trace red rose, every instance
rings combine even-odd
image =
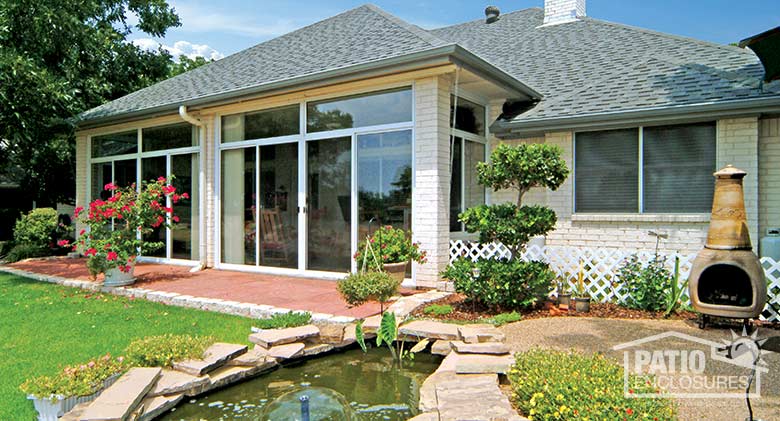
[[[189,197],[188,193],[185,192],[180,195],[181,199],[189,199]]]
[[[87,249],[84,254],[86,255],[84,256],[92,256],[96,255],[97,251],[95,248],[91,247]]]
[[[172,218],[173,222],[178,223],[180,220],[181,219],[177,216],[173,216]]]
[[[74,212],[74,216],[77,218],[78,218],[80,213],[84,210],[84,207],[80,206],[79,206],[75,208]]]
[[[108,252],[106,257],[108,261],[114,261],[118,258],[118,254],[115,252],[112,251]]]
[[[68,240],[66,239],[62,239],[64,240],[59,240],[57,243],[58,246],[62,247],[66,247],[70,245]]]

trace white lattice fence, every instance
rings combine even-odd
[[[627,258],[635,254],[643,264],[650,262],[655,256],[654,251],[638,250],[625,250],[609,248],[583,248],[556,246],[530,246],[522,254],[523,259],[546,261],[559,278],[569,282],[572,288],[576,279],[580,264],[582,260],[586,288],[594,300],[602,302],[624,302],[628,294],[616,280],[617,270]],[[450,244],[450,262],[459,257],[467,257],[475,261],[479,258],[500,257],[508,257],[512,254],[504,245],[495,243],[485,244],[454,239]],[[766,257],[761,259],[767,278],[768,304],[760,318],[771,321],[780,320],[780,263]],[[696,254],[675,254],[667,256],[666,265],[673,272],[674,258],[680,257],[680,282],[682,287],[688,277]],[[683,301],[690,303],[686,288],[683,295]]]

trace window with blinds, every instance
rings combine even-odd
[[[705,213],[710,210],[714,188],[712,177],[716,161],[716,129],[714,123],[692,124],[577,133],[575,144],[575,213]]]
[[[639,184],[638,147],[638,129],[604,131],[577,133],[575,152],[575,211],[589,213],[638,213],[638,188]]]

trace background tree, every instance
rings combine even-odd
[[[201,56],[197,56],[194,58],[190,58],[185,55],[180,55],[177,62],[172,62],[170,66],[169,76],[173,77],[214,61],[214,59],[207,59]]]
[[[167,78],[170,71],[171,56],[163,50],[148,52],[126,41],[133,28],[127,23],[130,12],[139,18],[134,28],[155,37],[163,37],[169,28],[181,25],[179,18],[165,0],[92,0],[72,1],[50,0],[0,0],[0,176],[18,183],[31,200],[35,200],[42,206],[73,198],[75,164],[73,133],[74,117],[81,112]]]
[[[523,197],[531,188],[540,187],[555,190],[564,182],[570,171],[561,156],[561,150],[557,146],[544,144],[523,144],[516,146],[501,144],[491,154],[491,162],[477,164],[479,183],[494,190],[512,189],[517,192],[516,202],[473,207],[460,214],[459,218],[469,233],[478,232],[482,243],[499,242],[508,247],[512,254],[509,259],[481,258],[474,262],[468,257],[458,258],[442,275],[454,281],[456,291],[464,294],[473,302],[499,309],[512,309],[532,306],[549,294],[554,275],[546,263],[537,261],[525,261],[520,258],[521,251],[531,237],[546,234],[553,229],[557,219],[554,211],[547,207],[535,205],[523,205]]]

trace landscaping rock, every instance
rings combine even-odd
[[[83,421],[124,421],[133,413],[160,376],[162,371],[160,368],[132,368],[127,372],[118,381],[101,393],[83,413],[80,418]]]
[[[451,341],[443,340],[436,340],[431,347],[431,354],[437,355],[441,355],[445,356],[449,354],[452,350]]]
[[[269,356],[268,350],[256,344],[251,350],[244,354],[240,355],[235,358],[228,361],[225,365],[228,366],[253,366],[265,364],[268,360],[275,362],[274,358]]]
[[[416,416],[408,420],[409,421],[439,421],[439,417],[438,413],[432,412],[428,412],[430,413],[423,413]]]
[[[479,325],[468,325],[460,326],[458,330],[463,342],[469,343],[492,342],[504,342],[506,336],[498,329],[492,325],[481,324]]]
[[[455,363],[455,372],[459,374],[481,374],[485,373],[502,374],[506,373],[514,362],[514,358],[510,355],[492,355],[470,354],[457,354],[458,357]]]
[[[174,370],[163,369],[162,373],[155,386],[149,393],[147,397],[155,397],[165,395],[179,394],[201,389],[210,382],[209,378],[205,376],[195,376],[182,372]]]
[[[450,344],[452,349],[461,354],[484,354],[505,355],[510,353],[510,348],[506,345],[502,343],[496,342],[468,343],[461,341],[452,341]]]
[[[64,415],[63,417],[59,418],[59,421],[80,421],[82,413],[87,409],[92,402],[86,402],[75,405],[73,409]]]
[[[149,397],[142,402],[143,409],[137,421],[151,421],[174,407],[184,398],[184,394],[174,394],[176,395]]]
[[[275,364],[265,367],[261,366],[249,367],[227,366],[218,369],[208,375],[211,381],[212,389],[226,386],[256,375],[272,368]]]
[[[441,371],[433,374],[426,379],[420,389],[419,408],[421,412],[437,412],[441,409],[437,395],[442,391],[447,390],[458,390],[468,388],[477,388],[488,386],[493,384],[497,384],[497,376],[488,374],[474,375],[459,375],[452,371]]]
[[[305,347],[301,355],[301,356],[306,357],[328,352],[334,349],[334,346],[330,344],[315,344],[306,346]]]
[[[458,340],[459,338],[458,325],[429,321],[412,321],[412,322],[402,325],[399,330],[399,336],[406,337],[450,340]]]
[[[344,338],[345,330],[346,326],[338,324],[325,324],[319,326],[320,334],[320,342],[327,344],[336,345],[341,344]]]
[[[378,329],[381,322],[381,315],[374,315],[376,316],[371,316],[365,319],[363,325],[363,329],[364,333],[375,333]]]
[[[173,369],[184,372],[196,376],[200,376],[208,373],[224,365],[227,361],[232,359],[247,352],[248,347],[244,345],[221,343],[215,343],[205,350],[203,360],[187,360],[179,362],[174,362]]]
[[[314,325],[305,325],[300,327],[280,329],[270,329],[260,331],[249,336],[250,342],[260,345],[267,349],[276,346],[298,342],[316,337],[320,335],[320,330]]]
[[[457,374],[451,371],[436,372],[426,380],[420,390],[420,410],[426,413],[432,413],[438,416],[435,420],[458,421],[462,420],[477,421],[521,421],[525,419],[518,416],[506,397],[499,388],[497,374]]]
[[[268,350],[269,355],[274,358],[279,359],[289,359],[297,357],[301,355],[305,347],[305,344],[299,342],[297,343],[287,344],[275,346],[269,349]]]
[[[340,348],[350,345],[356,342],[356,334],[355,336],[356,323],[353,323],[345,325],[344,330],[344,335],[341,342],[335,345]]]

